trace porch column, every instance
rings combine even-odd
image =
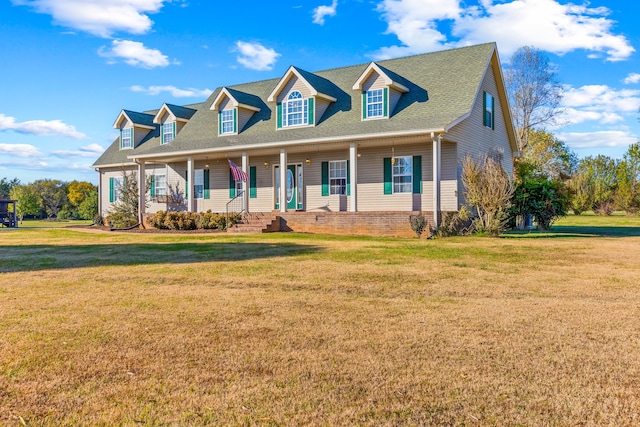
[[[243,194],[242,198],[244,211],[248,213],[249,211],[249,194],[248,181],[242,181]],[[242,156],[242,169],[248,177],[250,172],[249,167],[249,159],[247,153],[243,151]]]
[[[433,213],[434,225],[437,229],[439,225],[440,219],[440,212],[441,208],[440,204],[441,170],[441,135],[439,135],[433,139]]]
[[[187,183],[186,187],[187,195],[187,211],[192,212],[194,209],[194,174],[193,161],[192,157],[188,157],[187,162],[187,173],[186,177]]]
[[[287,184],[286,179],[287,173],[287,154],[285,149],[280,149],[280,166],[279,170],[280,174],[280,212],[287,212],[287,199],[286,195],[287,191]]]
[[[357,145],[354,143],[350,143],[350,168],[349,172],[350,176],[350,203],[349,212],[357,212]]]
[[[146,207],[146,165],[144,161],[140,161],[138,164],[138,198],[139,196],[138,205],[138,219],[139,223],[144,227],[144,218]]]

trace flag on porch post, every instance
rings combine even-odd
[[[232,161],[229,158],[228,160],[234,181],[248,181],[248,177],[246,172],[245,172],[238,166]]]

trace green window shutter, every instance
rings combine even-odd
[[[236,197],[236,192],[235,181],[233,177],[231,169],[229,171],[229,197],[232,199]]]
[[[114,178],[112,177],[110,178],[109,179],[109,202],[113,203],[115,200],[115,193]]]
[[[131,147],[134,148],[135,148],[135,130],[133,127],[131,130]]]
[[[250,169],[249,173],[250,185],[250,198],[257,198],[257,179],[256,175],[257,171],[256,166],[251,166]]]
[[[188,175],[188,171],[189,170],[185,171],[185,198],[188,198],[189,196],[189,182]]]
[[[350,162],[348,159],[346,163],[347,171],[347,185],[346,192],[347,196],[349,196],[351,195],[350,186]]]
[[[155,175],[151,175],[150,178],[150,195],[152,199],[155,195]]]
[[[122,129],[120,129],[120,149],[122,149]]]
[[[173,136],[174,140],[177,135],[177,127],[176,122],[173,122]]]
[[[236,133],[238,132],[237,117],[237,108],[234,108],[233,113],[233,132]]]
[[[422,194],[422,171],[421,156],[413,156],[413,194]]]
[[[491,109],[491,128],[494,129],[495,129],[495,100],[492,95],[491,100],[492,98]]]
[[[483,124],[484,126],[488,126],[487,121],[486,102],[486,92],[483,91],[483,114]]]
[[[163,146],[165,142],[165,137],[164,128],[162,124],[160,125],[161,143]]]
[[[210,170],[208,169],[204,169],[203,175],[204,183],[204,196],[203,194],[204,199],[210,199]]]
[[[384,194],[392,194],[393,192],[392,171],[392,167],[391,158],[387,157],[384,160],[383,166],[384,188]]]
[[[362,93],[362,118],[365,119],[367,118],[367,95],[366,91]]]
[[[321,185],[322,191],[321,195],[324,196],[329,196],[329,161],[325,161],[321,163]]]
[[[282,117],[282,113],[283,113],[282,109],[282,105],[283,104],[279,103],[277,105],[277,113],[276,111],[277,117],[277,127],[278,129],[282,128],[282,121],[283,123]]]
[[[308,101],[308,124],[311,125],[315,124],[314,115],[315,111],[314,104],[315,99],[313,98],[309,98]]]
[[[389,107],[388,98],[388,88],[386,87],[384,88],[383,89],[383,108],[384,116],[386,117],[390,117]]]
[[[220,110],[218,113],[218,121],[219,127],[218,134],[221,135],[222,135],[222,113]]]

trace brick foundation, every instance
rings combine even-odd
[[[399,237],[416,237],[411,227],[410,218],[421,213],[416,211],[414,212],[308,212],[295,212],[277,213],[281,218],[281,231],[288,231],[314,233],[380,236]],[[422,212],[429,224],[433,225],[433,217],[432,212]]]

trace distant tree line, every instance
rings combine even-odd
[[[18,200],[17,207],[17,213],[20,222],[26,216],[55,219],[94,219],[98,212],[98,187],[86,181],[76,181],[66,182],[58,180],[45,179],[37,180],[31,183],[23,184],[16,178],[10,180],[5,177],[0,180],[0,198],[8,198]]]

